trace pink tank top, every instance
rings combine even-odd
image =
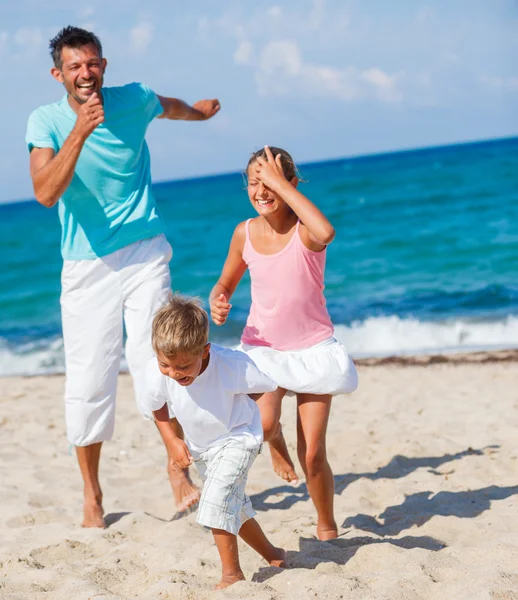
[[[249,269],[251,280],[251,294],[252,302],[250,312],[241,340],[245,344],[271,347],[278,350],[298,350],[310,347],[333,336],[333,328],[327,309],[323,292],[326,251],[316,252],[307,248],[300,238],[298,221],[294,234],[284,249],[273,255],[258,254],[250,242],[249,219],[246,223],[246,239],[243,254],[243,258]]]

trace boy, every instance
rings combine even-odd
[[[175,295],[155,315],[152,330],[152,343],[156,357],[149,362],[147,370],[147,400],[167,449],[172,470],[186,469],[194,460],[204,482],[198,511],[197,522],[212,529],[222,564],[222,578],[216,589],[223,589],[244,578],[239,562],[237,540],[237,534],[273,566],[284,566],[285,550],[272,546],[255,520],[250,500],[245,493],[247,474],[260,449],[263,435],[259,410],[251,396],[255,399],[277,387],[245,354],[208,343],[209,317],[196,300]],[[169,419],[177,419],[183,428],[186,443],[176,435]]]

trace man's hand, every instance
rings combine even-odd
[[[88,137],[100,123],[104,122],[104,108],[97,93],[93,93],[84,104],[82,104],[77,113],[77,120],[74,128],[79,135],[85,141]]]
[[[223,325],[226,321],[232,305],[228,303],[227,299],[224,294],[220,294],[217,298],[214,298],[211,304],[211,316],[214,323],[219,326]]]
[[[201,100],[197,102],[192,106],[193,110],[197,111],[200,115],[199,120],[206,120],[214,116],[220,109],[220,105],[219,100],[215,99],[210,100]]]
[[[192,464],[193,460],[188,448],[184,441],[178,438],[168,444],[168,450],[170,458],[170,463],[171,467],[175,472],[186,468]]]

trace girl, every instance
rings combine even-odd
[[[252,155],[247,167],[248,196],[259,216],[236,226],[220,279],[211,292],[210,301],[212,319],[218,325],[225,323],[231,308],[230,299],[247,268],[250,270],[252,303],[249,316],[241,340],[241,349],[248,353],[260,369],[278,384],[278,390],[267,394],[258,402],[262,416],[265,440],[269,441],[275,471],[288,481],[296,481],[296,475],[280,427],[281,401],[288,390],[297,395],[297,452],[318,517],[317,534],[320,540],[334,539],[338,534],[333,512],[334,479],[327,460],[325,440],[332,396],[353,391],[358,387],[356,370],[344,347],[333,337],[333,326],[326,308],[323,282],[327,245],[334,239],[334,228],[318,208],[297,189],[298,180],[294,163],[290,155],[282,149],[266,147]]]

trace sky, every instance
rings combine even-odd
[[[37,106],[57,101],[63,96],[63,87],[52,78],[48,42],[62,26],[76,25],[93,31],[100,37],[108,64],[104,85],[118,85],[141,80],[161,95],[180,98],[192,104],[202,98],[218,98],[223,108],[212,121],[191,123],[155,120],[149,128],[147,138],[151,153],[153,181],[159,181],[243,170],[251,153],[266,144],[285,147],[299,163],[402,149],[518,135],[518,0],[400,0],[396,2],[348,0],[234,0],[183,2],[172,0],[93,0],[75,3],[58,0],[0,0],[0,61],[4,74],[0,105],[3,139],[0,149],[0,203],[33,197],[25,138],[27,117]]]

